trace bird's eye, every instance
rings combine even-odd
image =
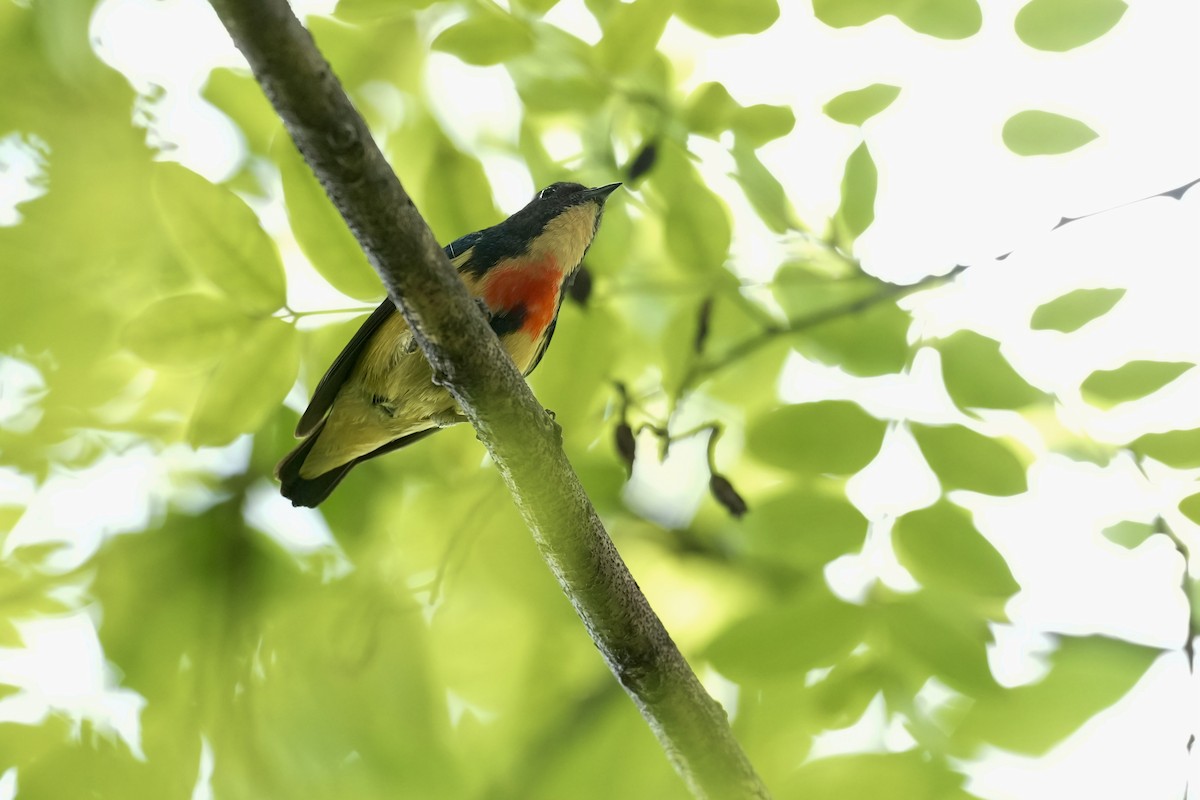
[[[559,186],[555,185],[550,185],[539,192],[538,199],[544,199],[557,194]]]

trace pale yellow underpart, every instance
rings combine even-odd
[[[459,411],[450,393],[432,383],[432,371],[422,352],[414,346],[412,334],[402,315],[394,314],[381,326],[364,349],[356,365],[336,397],[319,437],[299,471],[302,478],[313,478],[371,452],[400,437],[432,428],[456,419]],[[576,269],[594,235],[598,206],[591,202],[567,210],[549,223],[524,258],[534,263],[552,255],[567,272]],[[502,337],[502,344],[522,374],[527,371],[541,344],[520,330]],[[483,296],[489,274],[478,280],[470,273],[461,275],[473,297]],[[396,411],[390,416],[372,401],[377,397],[385,398]],[[450,259],[457,268],[469,258],[471,249]],[[502,261],[496,268],[507,265]]]

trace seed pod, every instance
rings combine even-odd
[[[709,334],[711,315],[713,303],[713,297],[707,296],[699,308],[697,319],[697,327],[693,345],[695,353],[701,354]]]
[[[574,272],[567,290],[568,296],[581,307],[586,308],[593,288],[593,279],[586,265],[582,265]]]
[[[625,463],[631,476],[636,454],[636,442],[635,437],[631,428],[627,423],[623,422],[617,426],[615,433],[615,444],[618,454]]]
[[[656,160],[657,156],[657,147],[655,141],[650,141],[645,144],[635,157],[629,164],[626,169],[628,180],[632,182],[649,172]]]
[[[728,510],[730,514],[737,518],[741,518],[746,513],[748,508],[744,500],[736,490],[728,479],[718,474],[713,474],[710,479],[710,490],[715,500]]]

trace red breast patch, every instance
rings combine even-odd
[[[516,260],[504,262],[490,270],[484,278],[483,299],[494,312],[502,312],[522,306],[526,309],[520,330],[534,339],[539,338],[553,319],[556,312],[563,275],[555,258],[551,256],[538,261]]]

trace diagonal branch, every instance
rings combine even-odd
[[[766,798],[768,793],[733,736],[724,711],[704,690],[645,599],[615,549],[562,450],[559,430],[534,397],[496,339],[315,45],[284,0],[210,0],[300,150],[358,240],[431,363],[437,381],[449,389],[491,453],[543,555],[611,669],[649,723],[674,766],[698,798]]]

